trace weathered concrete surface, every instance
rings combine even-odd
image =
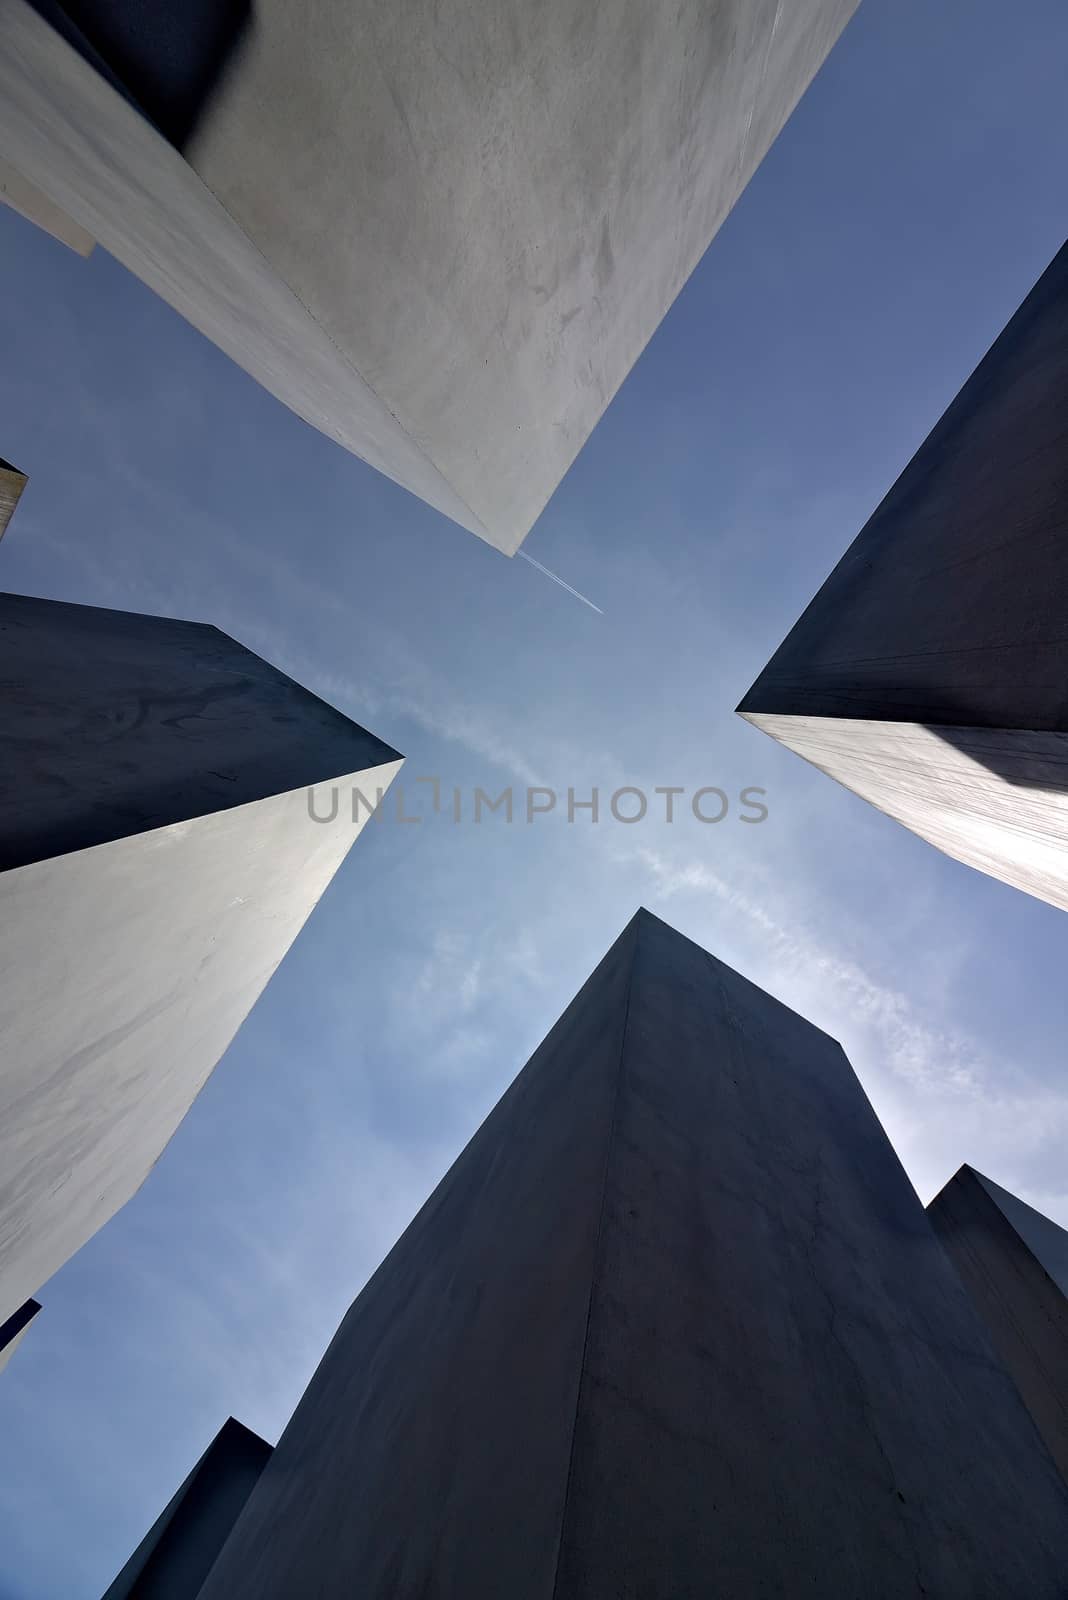
[[[229,1418],[107,1591],[102,1600],[196,1600],[202,1584],[270,1456],[273,1447],[233,1418]]]
[[[0,458],[0,537],[1,539],[16,509],[23,491],[28,480],[26,475],[21,472],[10,463]]]
[[[741,1600],[808,1593],[831,1599],[1063,1597],[1068,1494],[838,1045],[646,912],[638,914],[360,1295],[339,1330],[205,1586],[200,1600],[317,1600],[498,1599],[703,1600],[712,1592]]]
[[[0,157],[61,208],[125,266],[299,416],[457,522],[486,537],[418,444],[410,437],[179,154],[22,0],[0,0]]]
[[[346,800],[350,783],[369,795],[388,785],[401,763],[395,752],[212,627],[8,596],[0,598],[0,858],[10,869],[0,873],[0,1317],[7,1315],[68,1259],[139,1187],[343,860],[367,814],[354,823]],[[328,778],[345,787],[333,822],[311,820],[305,786]],[[330,816],[327,794],[315,811]]]
[[[1068,1482],[1068,1232],[965,1164],[928,1206],[928,1215],[989,1332],[993,1344],[1014,1381],[1050,1453]]]
[[[1068,900],[1068,552],[1068,245],[1058,254],[737,708],[744,716],[952,855],[1060,906]]]
[[[92,237],[69,218],[51,201],[4,161],[0,159],[0,200],[28,220],[83,257],[88,257],[95,245]]]
[[[0,55],[0,151],[299,414],[508,554],[518,547],[851,16],[857,0],[686,0],[667,8],[620,0],[548,0],[534,8],[520,0],[411,0],[385,7],[372,0],[258,0],[249,33],[185,150],[203,193],[129,106],[107,105],[88,68],[5,0],[8,38]],[[274,330],[282,284],[305,319],[284,342]],[[269,290],[246,254],[253,246],[278,277]],[[357,375],[367,394],[349,400]],[[317,360],[304,362],[305,335]]]
[[[35,1300],[29,1299],[0,1325],[0,1373],[4,1370],[18,1346],[24,1337],[32,1321],[41,1309],[40,1304]]]

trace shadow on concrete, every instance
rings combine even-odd
[[[1061,795],[1068,794],[1068,732],[1052,730],[991,729],[980,726],[927,724],[929,731],[950,747],[959,751],[1011,787],[1034,792]]]
[[[170,143],[180,150],[188,143],[253,24],[252,0],[61,0],[29,0],[33,6],[122,96],[145,116]]]

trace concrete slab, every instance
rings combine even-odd
[[[1068,1232],[966,1164],[927,1207],[934,1229],[953,1262],[1054,1461],[1068,1482]]]
[[[57,1270],[139,1187],[332,878],[367,817],[340,805],[332,821],[312,820],[306,787],[328,779],[369,794],[387,787],[401,764],[396,752],[213,627],[14,596],[0,596],[0,867],[0,1089],[0,1315],[6,1315]]]
[[[0,14],[0,154],[298,414],[507,554],[517,549],[851,16],[857,0],[684,0],[668,9],[620,0],[553,0],[533,9],[522,0],[410,0],[386,8],[372,0],[262,0],[183,147],[189,164],[22,0],[6,0]],[[131,92],[147,101],[135,68]]]
[[[0,458],[0,538],[2,538],[15,511],[28,480],[27,476],[8,462]]]
[[[1068,906],[1068,692],[1064,670],[1068,635],[1068,245],[1039,281],[742,701],[740,714],[948,853],[1054,905]]]
[[[31,1323],[41,1309],[40,1304],[35,1300],[29,1299],[0,1325],[0,1373],[5,1369],[16,1349],[23,1339]]]
[[[755,1600],[772,1595],[973,1600],[1062,1596],[1068,1532],[1068,1494],[838,1044],[656,919],[639,913],[496,1107],[349,1311],[203,1589],[201,1600],[347,1600],[419,1595],[425,1600],[562,1600],[563,1596]]]
[[[96,243],[89,234],[70,219],[59,208],[4,161],[0,159],[0,201],[83,257],[88,257]]]
[[[196,1600],[202,1584],[270,1456],[273,1447],[234,1418],[229,1418],[107,1591],[102,1600]]]

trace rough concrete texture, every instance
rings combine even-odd
[[[1068,903],[1068,682],[1064,670],[1068,633],[1068,245],[1051,264],[737,708],[744,716],[952,855],[1060,906]]]
[[[1050,1453],[1068,1482],[1068,1232],[965,1164],[928,1206],[928,1214],[992,1338],[993,1344],[1014,1381]]]
[[[520,0],[406,0],[402,3],[260,0],[244,43],[198,122],[183,165],[129,106],[17,0],[5,0],[0,73],[0,152],[296,412],[505,552],[518,547],[851,16],[857,0],[686,0],[667,8],[620,0],[547,0],[534,8]],[[249,259],[254,248],[276,278],[269,287]]]
[[[837,1600],[1063,1598],[1068,1494],[838,1045],[655,918],[639,912],[350,1309],[205,1586],[200,1600],[449,1598],[697,1600],[815,1594]]]
[[[11,208],[83,257],[88,257],[94,246],[94,240],[45,196],[5,162],[0,159],[0,201]]]
[[[105,1594],[102,1600],[196,1600],[203,1582],[271,1454],[272,1446],[233,1418],[229,1418]]]
[[[37,1300],[29,1299],[0,1325],[0,1373],[6,1368],[14,1352],[25,1336],[31,1323],[41,1308]]]
[[[0,457],[0,538],[2,538],[15,511],[22,493],[28,480],[26,475]]]
[[[31,1294],[133,1194],[146,1176],[343,860],[368,812],[352,820],[347,791],[354,783],[368,797],[388,785],[401,763],[396,753],[213,628],[10,596],[0,598],[0,840],[9,841],[0,882],[0,1318]],[[312,821],[305,786],[336,779],[344,794],[333,821]],[[315,815],[331,815],[326,793]]]

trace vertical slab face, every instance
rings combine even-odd
[[[657,920],[644,917],[637,954],[556,1594],[756,1597],[810,1593],[852,1600],[859,1594],[987,1598],[1062,1593],[1068,1501],[927,1222],[921,1206],[838,1044]]]
[[[761,1600],[770,1595],[977,1600],[1063,1596],[1068,1495],[838,1045],[646,913],[640,913],[370,1283],[343,1324],[203,1592],[202,1600],[280,1600],[304,1592],[325,1600],[517,1596],[517,1600],[642,1596],[655,1600]]]
[[[248,649],[211,625],[0,593],[0,675],[5,689],[0,714],[0,868],[19,867],[394,762],[398,753]]]
[[[970,1167],[964,1166],[929,1205],[927,1213],[1053,1458],[1068,1482],[1068,1233]]]
[[[258,0],[241,43],[196,109],[187,165],[67,45],[28,25],[20,0],[7,0],[4,23],[13,46],[0,52],[0,152],[300,415],[509,555],[518,547],[851,17],[857,0],[685,0],[668,8],[623,0],[548,0],[534,9],[522,0],[412,0],[386,7],[373,0]],[[155,64],[135,54],[132,68],[99,29],[100,12],[138,13],[132,32],[152,36],[138,7],[77,0],[101,49],[144,105],[153,97]],[[206,55],[225,49],[242,5],[214,6],[224,25]],[[154,35],[168,44],[165,76],[182,55],[163,26]],[[186,33],[204,25],[198,4]]]
[[[272,1447],[233,1418],[229,1419],[105,1594],[102,1600],[196,1600],[203,1582],[270,1457]]]
[[[25,1336],[30,1324],[41,1308],[37,1301],[29,1299],[0,1325],[0,1373],[4,1370],[19,1344]]]
[[[368,814],[350,815],[350,786],[369,796],[388,785],[401,763],[395,752],[217,630],[187,623],[9,596],[0,598],[0,855],[0,1005],[0,1317],[6,1316],[67,1260],[140,1186],[348,852]],[[305,786],[335,778],[342,792],[332,820],[314,820]],[[314,817],[330,818],[329,796],[322,796]]]
[[[374,0],[314,0],[297,15],[286,0],[262,0],[239,67],[227,76],[190,145],[189,161],[428,454],[500,548],[511,554],[522,540],[740,194],[851,14],[856,0],[690,0],[665,8],[618,0],[552,0],[533,8],[523,0],[418,0],[385,9]]]
[[[290,1600],[301,1593],[329,1598],[463,1595],[468,1600],[548,1600],[553,1591],[614,1097],[617,1086],[633,940],[629,929],[586,984],[352,1306],[276,1449],[274,1458],[203,1591],[203,1600]]]
[[[27,482],[27,477],[10,463],[0,458],[0,538],[2,538],[17,507],[19,500]],[[0,169],[0,179],[2,179],[2,169]]]
[[[947,853],[1055,905],[1068,906],[1068,694],[1064,671],[1064,619],[1068,612],[1068,245],[1054,260],[737,708],[748,719]]]
[[[16,211],[27,220],[83,257],[88,257],[94,246],[94,240],[43,194],[32,186],[8,163],[0,159],[0,202]],[[0,473],[5,464],[0,463]]]

